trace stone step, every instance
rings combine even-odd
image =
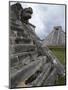
[[[13,58],[19,56],[19,57],[22,56],[30,55],[38,53],[35,51],[31,51],[29,52],[24,52],[15,54],[11,54],[10,57],[11,58]]]
[[[41,56],[42,58],[37,57],[37,55],[33,54],[35,55],[31,55],[30,57],[30,55],[23,57],[19,57],[11,58],[10,61],[10,66],[11,70],[15,71],[14,70],[14,69],[19,68],[20,68],[20,66],[28,65],[30,63],[37,60],[42,60],[42,65],[41,70],[42,70],[44,65],[45,65],[47,60],[46,57],[47,56]],[[12,68],[13,68],[13,69],[12,70]]]
[[[43,86],[49,86],[50,84],[50,86],[55,84],[55,80],[57,79],[57,75],[56,68],[53,68],[53,69],[49,75],[44,81],[42,85]]]
[[[10,57],[10,66],[13,66],[17,64],[15,63],[23,63],[24,65],[23,61],[25,58],[29,56],[30,57],[30,61],[31,59],[32,61],[36,59],[37,55],[38,56],[36,51],[31,51],[33,52],[29,51],[31,52],[26,52],[15,54],[10,54],[9,59]]]
[[[23,29],[22,25],[19,25],[19,26],[11,24],[10,27],[11,30],[16,31],[22,31],[23,33]]]
[[[26,80],[32,75],[40,68],[42,64],[42,60],[39,60],[31,62],[29,65],[27,65],[13,73],[10,72],[10,78],[11,88],[17,87],[16,86],[19,82],[19,80],[25,81]]]
[[[16,38],[15,42],[18,44],[22,44],[20,43],[24,44],[27,43],[25,44],[31,43],[31,39],[27,39],[23,38],[24,39],[20,38]]]
[[[39,76],[35,79],[37,80],[35,80],[30,84],[33,86],[41,86],[44,80],[48,75],[51,68],[51,63],[46,63],[43,67],[43,69],[40,75],[37,75]]]
[[[26,38],[22,36],[18,37],[17,35],[17,37],[13,36],[10,36],[9,39],[10,40],[10,44],[29,44],[33,43],[33,40],[29,39],[31,38]]]
[[[28,40],[28,41],[32,39],[29,38],[26,38],[22,36],[13,37],[11,36],[10,35],[9,39],[16,40],[14,39],[25,40],[23,41]]]
[[[30,47],[32,46],[32,47],[35,45],[31,44],[16,44],[9,46],[11,47],[15,47],[19,46],[28,47],[26,46]]]
[[[22,26],[22,22],[19,20],[15,20],[11,17],[10,16],[10,21],[11,25],[14,25],[18,27],[18,26]]]
[[[10,57],[10,66],[14,66],[16,63],[20,63],[21,62],[22,63],[25,58],[29,56],[30,56],[30,59],[35,60],[35,57],[37,57],[36,52],[37,51],[32,51],[34,52],[26,52],[15,54],[11,54]],[[24,64],[24,63],[23,62],[23,64]]]
[[[10,53],[12,53],[15,54],[25,52],[34,51],[35,50],[35,46],[31,44],[13,44],[15,45],[10,45],[10,50],[14,51]]]
[[[24,58],[18,57],[13,59],[13,61],[11,58],[10,65],[11,66],[13,67],[16,66],[21,63],[22,65],[26,65],[30,63],[31,59],[30,60],[30,56],[28,56]]]
[[[21,62],[19,62],[19,59],[18,62],[14,64],[14,66],[10,67],[12,72],[15,72],[16,69],[21,68],[21,66],[24,66],[34,61],[37,61],[37,60],[42,60],[42,66],[41,69],[42,69],[44,64],[46,63],[46,58],[44,58],[44,56],[41,56],[42,57],[42,59],[41,58],[37,57],[37,55],[34,55],[35,58],[33,58],[33,56],[30,57],[30,56],[26,56],[26,57],[22,58]],[[26,62],[31,61],[29,63]],[[33,59],[35,59],[33,60]],[[31,57],[32,57],[32,58]],[[45,60],[44,60],[45,59]]]
[[[18,87],[24,87],[23,84],[24,82],[25,87],[30,87],[33,86],[29,83],[26,84],[26,82],[31,81],[29,80],[34,80],[31,78],[33,78],[37,75],[38,77],[37,73],[38,75],[41,71],[39,70],[42,69],[43,66],[46,62],[46,57],[45,59],[45,63],[43,58],[45,57],[41,56],[42,58],[42,59],[37,57],[36,60],[37,62],[37,60],[42,61],[41,63],[41,67],[37,70],[35,70],[37,71],[33,74],[27,79],[23,82],[22,78],[21,80],[17,86]],[[45,66],[44,69],[45,71]]]
[[[20,31],[16,30],[12,29],[14,30],[10,30],[9,33],[12,38],[13,36],[20,37],[24,37],[28,39],[29,37],[30,39],[30,35],[27,31],[23,30],[18,30]],[[16,29],[18,29],[17,27]]]

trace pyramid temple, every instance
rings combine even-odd
[[[25,8],[22,7],[20,3],[15,3],[17,4],[10,5],[9,8],[10,8],[9,13],[9,23],[10,21],[9,26],[9,87],[11,88],[28,87],[46,86],[56,85],[55,84],[56,80],[58,80],[58,76],[66,77],[65,76],[65,69],[64,67],[59,61],[56,57],[49,49],[50,48],[43,48],[40,42],[38,37],[36,35],[34,29],[35,31],[35,26],[30,23],[29,24],[29,19],[30,19],[33,12],[32,8],[31,7]]]
[[[43,41],[43,46],[47,45],[48,46],[65,46],[65,32],[63,31],[61,26],[55,26],[52,31],[50,34],[49,32],[49,34]]]

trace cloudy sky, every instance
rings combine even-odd
[[[33,11],[32,17],[30,21],[32,24],[36,26],[36,27],[35,31],[38,36],[42,39],[43,39],[52,31],[54,26],[61,25],[64,31],[65,31],[65,6],[63,5],[59,5],[45,4],[40,4],[26,3],[21,3],[21,4],[23,8],[28,7],[32,7]]]

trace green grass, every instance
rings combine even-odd
[[[62,48],[58,47],[50,47],[50,49],[55,55],[64,66],[65,66],[65,48],[61,47]],[[57,81],[56,81],[55,85],[65,85],[65,77],[63,77],[59,76]]]
[[[64,66],[65,63],[65,49],[63,48],[50,48],[50,49],[60,61]]]

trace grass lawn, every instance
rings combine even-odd
[[[49,47],[50,49],[60,61],[65,67],[65,48],[60,47],[62,48],[58,47]],[[56,80],[56,85],[65,85],[65,77],[63,77],[59,76],[59,80],[57,82]]]
[[[64,66],[65,64],[65,48],[50,48],[50,49],[60,61]]]

